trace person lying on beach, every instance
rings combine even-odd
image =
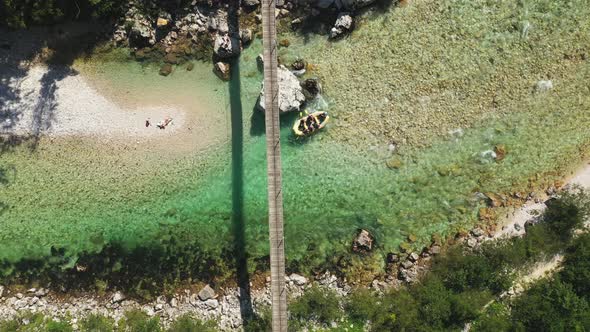
[[[156,126],[160,129],[164,129],[172,122],[172,118],[168,117],[162,121],[158,122]]]

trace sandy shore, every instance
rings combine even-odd
[[[63,136],[81,135],[108,138],[135,138],[173,135],[184,124],[186,116],[184,110],[168,107],[149,107],[138,109],[124,109],[106,98],[91,87],[83,77],[74,70],[66,67],[50,67],[38,65],[29,69],[24,77],[10,77],[0,92],[1,98],[7,101],[0,106],[0,134]],[[156,124],[168,117],[173,118],[172,123],[162,130],[157,128]],[[150,120],[151,126],[145,127],[146,118]]]

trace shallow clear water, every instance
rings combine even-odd
[[[581,162],[590,142],[590,101],[587,94],[590,75],[587,64],[578,63],[561,72],[554,90],[543,94],[519,92],[504,103],[500,100],[501,112],[474,116],[461,137],[442,134],[428,137],[429,146],[421,148],[403,147],[399,156],[403,166],[396,170],[386,168],[388,136],[376,133],[364,122],[359,132],[349,126],[352,111],[371,118],[374,104],[361,105],[366,94],[368,104],[380,101],[371,92],[361,92],[351,111],[341,100],[359,83],[356,78],[375,74],[386,84],[380,72],[389,70],[392,76],[401,69],[380,66],[365,74],[334,72],[336,62],[323,37],[317,36],[305,41],[294,36],[291,48],[280,51],[285,62],[300,55],[321,65],[311,75],[321,75],[328,83],[326,98],[334,120],[326,131],[306,141],[295,141],[290,133],[291,119],[286,118],[281,134],[283,161],[286,249],[290,266],[305,269],[324,264],[335,264],[349,249],[356,230],[365,227],[375,235],[379,256],[397,250],[409,233],[417,236],[416,249],[428,243],[433,234],[447,235],[476,223],[481,203],[474,200],[475,192],[524,192],[551,182]],[[0,246],[0,260],[14,262],[26,257],[32,258],[50,254],[51,247],[64,248],[72,266],[81,252],[98,252],[106,243],[117,242],[131,248],[141,244],[156,247],[169,240],[167,230],[178,228],[185,232],[182,241],[195,242],[207,255],[218,256],[227,252],[241,232],[234,221],[242,219],[246,253],[253,261],[267,256],[265,139],[262,130],[263,117],[253,111],[261,80],[255,61],[261,44],[257,41],[241,55],[239,99],[235,85],[222,83],[211,72],[210,65],[198,63],[191,73],[180,67],[169,77],[160,77],[154,67],[98,59],[89,65],[80,64],[82,74],[87,75],[97,88],[121,103],[177,103],[189,109],[191,104],[205,101],[211,114],[220,115],[226,135],[208,149],[171,157],[129,151],[123,147],[107,147],[83,140],[44,143],[34,155],[24,148],[1,156],[2,163],[16,169],[0,198],[10,207],[4,212]],[[495,162],[481,155],[499,144],[505,145],[508,153],[503,161]],[[359,34],[333,47],[341,50],[354,47],[356,40],[366,41],[368,32],[361,28]],[[462,121],[448,123],[446,114],[434,131],[461,126]],[[420,118],[438,116],[426,107],[423,112],[414,110]],[[241,122],[230,114],[239,103],[242,111]],[[387,16],[381,21],[369,21],[368,28],[372,29],[391,18]],[[473,92],[459,86],[452,89],[458,94]],[[385,107],[376,114],[387,117]],[[437,124],[429,122],[421,131]],[[349,88],[335,91],[334,85]],[[395,101],[404,96],[393,94]],[[470,107],[468,103],[456,112]]]

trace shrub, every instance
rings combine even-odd
[[[558,278],[554,280],[545,280],[541,281],[528,290],[513,303],[512,316],[515,324],[522,329],[529,331],[581,331],[590,329],[590,308],[587,301],[576,294],[571,285],[563,282]]]
[[[349,297],[345,305],[345,309],[348,315],[353,322],[364,324],[368,320],[373,320],[372,318],[376,315],[377,307],[375,302],[379,299],[370,291],[366,289],[359,289],[352,293]]]
[[[216,332],[215,324],[210,321],[204,322],[197,318],[189,314],[185,314],[177,319],[171,326],[168,330],[168,332]]]
[[[339,319],[342,315],[340,310],[338,297],[334,291],[317,287],[312,287],[305,292],[304,295],[295,300],[290,306],[290,310],[292,317],[300,321],[313,320],[323,324],[328,324]]]
[[[39,313],[34,314],[27,312],[20,315],[20,317],[9,321],[0,322],[0,331],[3,332],[69,332],[74,331],[70,325],[69,321],[59,321],[48,318]]]
[[[74,330],[73,329],[69,323],[70,322],[63,321],[59,321],[49,320],[46,324],[45,328],[45,332],[71,332]]]
[[[585,296],[586,300],[590,301],[590,234],[586,234],[579,237],[569,249],[566,252],[564,264],[564,268],[560,274],[563,281],[571,284],[575,292],[580,296]]]
[[[259,310],[259,313],[254,315],[251,319],[247,321],[244,327],[245,332],[264,332],[271,331],[272,327],[271,324],[272,316],[270,307],[266,307]]]
[[[494,293],[498,293],[511,285],[512,277],[506,263],[501,260],[490,259],[483,251],[475,254],[464,254],[460,247],[449,252],[448,256],[437,261],[433,270],[444,282],[445,286],[456,292],[462,292],[468,290],[490,290]]]
[[[447,288],[441,280],[434,276],[431,276],[425,280],[424,284],[420,285],[413,290],[413,294],[419,305],[420,318],[429,326],[435,330],[441,330],[450,323],[452,308],[452,292]]]
[[[450,321],[455,325],[462,325],[467,322],[472,321],[479,317],[481,312],[481,308],[492,299],[491,293],[488,291],[467,291],[462,293],[456,294],[451,299],[452,316]]]
[[[80,325],[81,327],[81,331],[86,332],[112,332],[114,329],[114,320],[110,318],[101,315],[95,314],[91,314],[81,321]]]
[[[474,332],[500,332],[511,331],[512,325],[510,318],[510,313],[508,309],[505,305],[498,303],[494,303],[489,306],[484,314],[476,321],[472,325],[471,330]]]
[[[375,306],[377,309],[374,316],[371,320],[371,327],[372,331],[384,331],[397,330],[406,331],[415,330],[421,325],[421,321],[419,309],[419,304],[409,291],[406,289],[400,289],[400,290],[389,293],[384,296],[381,305]]]
[[[570,238],[572,230],[581,226],[584,222],[581,210],[569,196],[565,196],[564,198],[556,199],[550,202],[544,215],[544,221],[548,224],[549,228],[565,240]]]
[[[159,323],[159,319],[157,316],[150,318],[145,312],[138,310],[133,310],[126,312],[124,317],[120,320],[119,325],[119,332],[160,332],[161,330]]]

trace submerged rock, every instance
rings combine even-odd
[[[217,76],[221,79],[225,81],[229,81],[231,77],[231,69],[230,64],[222,62],[216,62],[214,66],[214,71]]]
[[[389,253],[387,256],[387,262],[390,263],[396,263],[400,260],[398,255],[394,253]]]
[[[353,26],[353,20],[352,16],[348,13],[340,13],[336,21],[334,26],[331,30],[330,33],[330,38],[334,39],[340,37],[344,34],[352,30]]]
[[[367,230],[361,229],[356,238],[354,239],[353,244],[352,250],[356,252],[358,252],[371,251],[373,245],[374,239],[373,237]]]
[[[493,150],[496,156],[495,159],[497,161],[502,161],[505,157],[507,153],[506,147],[503,145],[501,144],[496,146],[495,145],[494,150]]]
[[[550,90],[553,89],[553,84],[551,80],[541,80],[536,83],[536,90],[539,92],[545,92]]]
[[[306,70],[306,65],[305,61],[301,59],[298,59],[292,63],[291,66],[292,72],[297,76],[301,76],[305,74]]]
[[[320,94],[322,89],[321,84],[319,80],[314,78],[309,78],[311,79],[306,79],[303,84],[304,89],[307,95],[308,94],[310,98],[310,99],[315,97]]]
[[[263,54],[259,54],[256,59],[257,64],[257,68],[262,72],[264,69],[264,61]]]
[[[253,35],[252,30],[248,29],[245,29],[240,31],[240,38],[243,45],[247,45],[250,44],[253,38]]]
[[[305,97],[303,93],[303,90],[296,76],[285,67],[281,65],[278,70],[279,96],[279,109],[281,113],[299,111],[302,105],[305,101]],[[258,102],[258,108],[263,111],[265,110],[264,92],[264,83],[263,85]]]
[[[163,65],[162,66],[160,69],[159,74],[163,76],[167,76],[172,72],[173,68],[171,64],[167,63]]]

